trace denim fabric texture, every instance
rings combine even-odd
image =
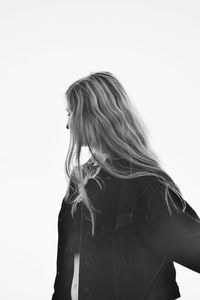
[[[198,216],[188,203],[185,212],[173,210],[172,217],[169,213],[164,198],[164,184],[154,176],[145,176],[128,180],[115,178],[111,176],[101,169],[99,174],[103,188],[102,191],[97,182],[93,179],[88,180],[86,187],[87,192],[95,208],[102,213],[96,213],[95,235],[92,237],[90,214],[82,202],[78,203],[74,220],[71,215],[71,205],[63,200],[58,217],[57,273],[55,279],[52,300],[71,300],[71,286],[73,273],[74,253],[80,252],[79,289],[79,300],[168,300],[180,298],[180,293],[176,278],[176,273],[174,261],[200,274],[200,220]],[[171,192],[172,199],[178,203],[176,194]]]

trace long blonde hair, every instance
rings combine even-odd
[[[94,236],[95,216],[96,210],[88,196],[85,186],[89,178],[95,178],[101,168],[111,175],[118,178],[127,179],[150,175],[156,176],[165,184],[166,188],[165,199],[169,209],[168,196],[172,203],[176,207],[169,193],[168,188],[172,189],[178,196],[182,202],[184,211],[186,204],[178,187],[160,165],[159,160],[155,152],[151,149],[148,137],[148,130],[119,80],[112,74],[112,73],[102,72],[91,73],[87,76],[76,81],[68,88],[65,95],[70,112],[70,142],[65,164],[65,169],[69,182],[65,197],[65,202],[70,201],[69,196],[70,188],[75,189],[77,195],[72,202],[72,207],[71,212],[73,217],[78,203],[81,199],[89,211],[92,223],[92,233]],[[80,161],[81,147],[86,145],[92,155],[88,163],[81,165]],[[121,160],[128,162],[127,169],[118,169],[114,162]],[[106,153],[106,160],[95,153]]]

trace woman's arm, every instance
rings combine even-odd
[[[141,196],[140,200],[145,202],[146,211],[140,219],[139,232],[140,237],[141,237],[146,245],[161,255],[165,257],[197,272],[200,273],[200,219],[196,213],[188,203],[184,200],[186,204],[186,208],[183,212],[180,204],[180,199],[174,191],[170,189],[169,190],[172,199],[179,207],[178,211],[170,205],[171,211],[171,216],[164,197],[167,187],[153,175],[145,178],[140,186],[140,192]]]

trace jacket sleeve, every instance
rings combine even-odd
[[[161,180],[154,176],[146,176],[141,182],[139,189],[140,197],[140,201],[144,201],[145,205],[145,212],[140,217],[139,234],[145,244],[159,254],[196,272],[200,273],[200,221],[199,217],[192,207],[181,197],[187,206],[184,211],[180,198],[170,187],[165,185]],[[166,200],[166,195],[172,200],[170,205],[167,204]],[[176,204],[177,210],[175,207],[173,204]]]

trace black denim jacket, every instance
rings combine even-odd
[[[154,176],[143,176],[139,178],[125,180],[111,177],[101,168],[99,176],[104,183],[103,191],[94,179],[90,179],[86,185],[87,192],[95,208],[99,209],[102,213],[96,213],[95,237],[92,237],[90,216],[88,211],[82,203],[78,205],[74,221],[71,215],[71,206],[63,200],[58,219],[58,236],[57,269],[52,300],[71,300],[71,287],[73,272],[73,248],[78,242],[80,255],[79,288],[79,300],[163,300],[180,298],[179,288],[176,282],[176,273],[173,262],[178,263],[200,274],[200,220],[198,216],[188,203],[185,212],[173,210],[171,217],[164,199],[165,189],[163,183]],[[175,193],[170,190],[173,199],[176,204],[180,201]],[[76,238],[78,231],[78,241]]]

